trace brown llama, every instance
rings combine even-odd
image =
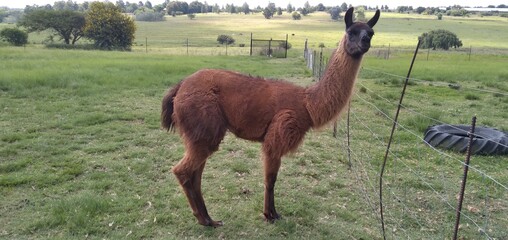
[[[346,32],[333,56],[323,77],[318,83],[305,88],[283,81],[274,81],[253,77],[230,71],[206,69],[200,70],[186,78],[169,90],[163,99],[161,116],[162,126],[169,130],[176,127],[185,145],[185,155],[172,169],[184,191],[194,214],[200,224],[215,227],[223,225],[222,221],[213,221],[207,211],[201,190],[201,180],[207,157],[216,151],[228,130],[238,137],[262,143],[265,191],[264,196],[264,216],[266,221],[273,222],[281,217],[275,209],[274,198],[274,187],[282,156],[297,149],[309,128],[318,128],[337,118],[340,112],[348,102],[352,93],[353,86],[359,70],[363,55],[369,50],[371,39],[374,34],[373,27],[379,19],[379,9],[367,23],[353,22],[353,8],[349,8],[345,16]]]

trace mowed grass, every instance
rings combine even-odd
[[[182,156],[183,148],[177,135],[162,131],[159,126],[160,100],[166,88],[197,69],[207,67],[223,68],[223,65],[255,75],[290,78],[292,74],[298,77],[307,77],[301,58],[286,60],[244,57],[176,57],[130,53],[67,51],[12,48],[2,48],[2,61],[8,64],[3,66],[1,78],[1,145],[0,182],[2,194],[2,236],[9,238],[44,237],[65,239],[71,237],[141,238],[222,237],[312,236],[322,216],[331,215],[335,218],[336,206],[332,204],[320,210],[322,200],[337,198],[337,194],[329,195],[327,191],[342,191],[341,198],[354,200],[341,177],[330,165],[340,166],[339,159],[330,153],[317,155],[310,158],[301,153],[301,164],[320,167],[301,171],[299,167],[286,170],[288,185],[279,187],[280,211],[286,215],[285,219],[274,225],[264,223],[261,215],[263,191],[261,165],[258,154],[259,144],[236,140],[230,136],[225,139],[221,150],[210,159],[204,178],[204,191],[213,217],[226,221],[226,227],[217,230],[198,227],[179,187],[169,170]],[[318,184],[319,179],[328,179],[320,191],[322,196],[316,198],[311,191],[302,196],[291,188],[304,188]],[[323,236],[333,233],[338,223],[329,222],[320,227]],[[354,235],[373,236],[358,230],[349,230]],[[359,215],[347,213],[349,219],[360,219]],[[369,226],[368,219],[360,225]],[[323,141],[315,136],[317,142]]]
[[[159,128],[160,101],[167,88],[200,68],[225,68],[270,78],[283,78],[304,86],[313,82],[301,56],[300,42],[307,36],[312,44],[334,44],[343,31],[342,23],[329,21],[326,15],[312,15],[298,22],[281,17],[268,21],[259,16],[231,16],[245,19],[245,24],[235,28],[225,15],[199,15],[192,21],[183,16],[160,23],[138,23],[137,44],[133,52],[105,52],[45,50],[30,45],[26,48],[0,47],[0,194],[0,237],[11,239],[40,238],[63,239],[75,238],[112,239],[160,238],[164,239],[199,238],[263,239],[268,238],[298,238],[381,239],[378,216],[366,201],[365,192],[376,201],[376,190],[358,183],[358,172],[347,170],[347,155],[344,147],[343,120],[338,140],[332,137],[330,128],[309,132],[300,150],[284,159],[276,189],[276,205],[284,218],[274,224],[263,223],[263,173],[259,154],[260,144],[243,141],[227,135],[219,151],[210,158],[204,171],[203,190],[212,218],[225,221],[225,226],[217,229],[206,228],[198,225],[177,182],[170,172],[171,167],[182,157],[184,149],[177,134],[167,133]],[[476,113],[480,124],[507,130],[507,96],[480,90],[507,93],[506,54],[474,54],[470,62],[463,52],[432,52],[428,62],[424,50],[418,58],[412,76],[425,82],[411,82],[404,105],[432,118],[451,123],[467,123]],[[450,238],[455,212],[442,202],[442,195],[454,205],[460,182],[462,165],[436,154],[405,131],[398,129],[393,150],[402,160],[389,161],[385,181],[388,191],[385,195],[389,238]],[[171,56],[164,54],[165,38],[202,34],[208,22],[210,31],[248,32],[244,28],[248,22],[270,37],[293,23],[297,42],[288,59],[240,56]],[[353,104],[352,148],[356,154],[355,169],[370,177],[371,184],[376,185],[383,154],[391,123],[367,103],[355,96]],[[395,105],[386,101],[397,102],[401,88],[401,79],[382,72],[405,76],[411,57],[409,53],[397,52],[388,60],[376,58],[374,49],[365,60],[356,89],[360,97],[373,103],[390,116],[394,115]],[[478,222],[488,222],[488,235],[502,239],[507,237],[506,227],[507,192],[474,171],[469,178],[465,205],[479,208],[481,212],[467,212]],[[472,164],[503,184],[507,183],[506,156],[475,157]],[[400,118],[402,124],[419,134],[434,121],[405,110]],[[373,44],[386,45],[399,28],[381,21]],[[142,32],[152,36],[159,34],[160,41],[148,54],[144,53]],[[465,219],[460,233],[467,238],[479,237],[478,229]],[[491,52],[507,43],[493,35],[495,46],[482,45]],[[400,33],[400,43],[409,42],[421,33]],[[200,42],[216,49],[215,33]],[[395,14],[384,21],[400,24],[400,16]],[[489,20],[479,23],[499,35]],[[379,135],[380,142],[361,124],[366,124]],[[403,20],[407,22],[430,23],[429,19]],[[447,83],[461,84],[460,90],[449,88]],[[481,41],[479,36],[468,33],[468,37]],[[384,37],[381,29],[393,31]],[[400,201],[411,209],[400,208]],[[463,155],[450,153],[461,160]],[[408,171],[408,167],[419,172]]]

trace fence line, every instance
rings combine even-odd
[[[351,172],[359,186],[358,188],[372,214],[376,215],[380,225],[384,223],[379,217],[379,207],[373,200],[379,192],[374,186],[376,177],[379,172],[376,165],[386,139],[389,124],[395,124],[397,131],[395,135],[395,148],[388,152],[393,159],[388,166],[385,187],[389,198],[385,200],[387,217],[386,224],[393,230],[386,232],[394,238],[449,238],[453,235],[452,217],[456,212],[455,194],[460,190],[456,183],[460,177],[455,173],[454,162],[472,169],[469,184],[474,187],[470,196],[466,195],[467,209],[458,211],[463,218],[461,229],[469,235],[487,239],[508,238],[506,215],[499,212],[508,207],[508,188],[505,183],[500,181],[483,170],[466,163],[456,155],[437,149],[425,141],[420,135],[403,124],[396,121],[375,104],[363,97],[361,93],[354,91],[350,110],[351,120],[346,127],[341,122],[338,127],[339,134],[356,139],[372,138],[368,149],[356,141],[346,144],[342,141],[340,145],[350,156]],[[315,51],[306,48],[304,52],[307,65],[318,79],[326,67],[315,58],[323,58]],[[400,104],[403,109],[408,111],[402,114],[414,114],[441,124],[452,125]],[[365,85],[362,80],[356,82],[374,97],[378,97],[392,106],[399,104],[385,98]],[[508,96],[508,93],[464,87],[464,89]],[[365,67],[361,69],[404,79],[405,77]],[[408,80],[444,85],[445,83],[427,81],[413,78]],[[437,165],[433,166],[423,164],[424,161],[435,161]],[[506,143],[496,142],[505,147]],[[374,111],[364,112],[370,108]]]
[[[456,130],[464,133],[468,133],[468,131],[464,130],[453,125],[437,119],[431,117],[416,111],[408,107],[403,104],[400,105],[406,110],[413,113],[433,121],[441,124],[446,125]],[[367,91],[371,92],[381,99],[392,105],[393,105],[397,106],[398,104],[391,101],[378,94],[367,87],[362,83],[363,82],[358,81],[358,84],[365,88]],[[505,147],[508,147],[508,145],[487,137],[485,136],[481,136],[473,132],[473,136],[480,137],[481,137],[490,141],[498,144]]]
[[[207,37],[197,37],[190,38],[186,37],[170,39],[161,39],[145,37],[143,41],[135,42],[134,46],[136,51],[151,52],[157,52],[175,55],[242,55],[247,56],[258,55],[281,58],[287,58],[288,48],[289,50],[291,46],[288,40],[288,34],[285,35],[285,40],[281,39],[271,39],[273,38],[264,39],[254,38],[252,32],[250,36],[244,35],[238,36],[239,40],[235,43],[229,43],[227,39],[223,39],[224,43],[212,42],[203,43],[204,39],[210,39]]]
[[[441,194],[434,188],[431,183],[427,182],[424,178],[404,162],[398,155],[398,154],[390,150],[389,149],[390,154],[396,158],[400,162],[411,172],[413,173],[426,185],[435,193],[439,196]],[[356,94],[356,98],[357,97],[374,108],[380,113],[384,115],[388,119],[391,121],[395,121],[392,119],[383,112],[374,104],[368,101]],[[465,213],[461,212],[461,214],[472,222],[475,226],[480,227],[474,220]],[[443,198],[441,199],[451,208],[449,209],[455,210],[455,208],[450,202]],[[408,129],[403,125],[397,123],[397,125],[403,128],[407,131],[418,137],[415,133]],[[384,144],[385,143],[374,134],[373,135],[380,144]],[[375,133],[368,126],[360,122],[365,127],[372,133]],[[490,178],[495,181],[493,178],[486,174],[482,174],[483,176]],[[444,153],[436,149],[432,149],[440,154],[444,154]],[[468,166],[472,168],[473,167],[463,162],[463,166]],[[421,141],[425,142],[422,138]],[[445,156],[449,156],[446,153]],[[501,183],[500,186],[504,186]]]
[[[472,91],[476,91],[488,93],[497,94],[501,95],[508,96],[508,92],[495,91],[468,87],[460,86],[462,88],[467,89]],[[423,80],[415,78],[409,78],[409,80],[422,83],[432,84],[442,86],[448,86],[451,84],[445,82],[433,81]],[[365,70],[379,73],[385,75],[395,77],[401,79],[405,79],[405,77],[398,75],[382,71],[377,69],[365,67],[362,67],[362,70]]]

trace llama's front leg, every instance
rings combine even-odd
[[[265,182],[264,209],[264,214],[266,221],[273,222],[278,219],[281,219],[275,208],[274,191],[275,183],[277,179],[277,175],[281,164],[281,157],[287,153],[296,149],[301,142],[305,133],[308,128],[302,127],[296,116],[296,113],[290,110],[282,111],[275,115],[267,131],[263,144],[264,160]]]

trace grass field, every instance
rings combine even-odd
[[[339,139],[332,138],[330,128],[309,132],[300,151],[284,159],[276,189],[276,202],[283,219],[271,225],[262,221],[263,179],[258,144],[237,139],[228,134],[219,150],[208,162],[204,174],[203,189],[211,217],[226,222],[224,227],[213,229],[198,226],[170,169],[182,156],[183,148],[178,136],[161,130],[159,126],[160,102],[166,88],[200,68],[225,68],[265,77],[286,79],[302,85],[312,84],[312,79],[300,54],[306,37],[315,47],[322,41],[327,47],[335,44],[343,30],[342,23],[332,22],[324,15],[312,15],[297,23],[282,16],[266,22],[261,16],[235,16],[199,15],[192,21],[183,16],[160,23],[138,23],[137,44],[133,52],[110,52],[49,50],[30,45],[25,48],[0,47],[0,238],[9,239],[136,239],[145,238],[178,239],[184,238],[245,239],[288,238],[381,239],[378,217],[368,206],[356,172],[347,169],[347,155],[342,147],[344,124],[342,119]],[[508,130],[508,95],[508,80],[507,31],[498,31],[507,19],[493,18],[478,19],[444,18],[443,27],[454,29],[465,44],[481,48],[471,59],[462,51],[433,52],[427,62],[425,52],[420,53],[412,77],[423,80],[409,85],[405,105],[425,115],[453,124],[468,123],[473,115],[478,115],[479,124]],[[401,158],[389,162],[386,183],[389,190],[401,199],[387,198],[387,223],[390,238],[450,238],[455,215],[438,197],[443,196],[455,204],[463,165],[445,159],[419,143],[405,131],[399,129],[393,151]],[[218,33],[242,33],[245,38],[250,32],[263,37],[283,38],[287,32],[294,43],[288,59],[240,56],[176,56],[165,54],[167,41],[199,35],[204,31],[210,32],[195,44],[216,49],[215,40]],[[356,96],[353,101],[352,148],[363,162],[354,162],[375,185],[391,123]],[[401,89],[401,79],[387,73],[405,76],[411,55],[405,52],[395,52],[389,60],[379,59],[373,54],[366,57],[356,91],[359,97],[373,103],[389,115],[393,115],[395,107],[384,99],[396,102]],[[473,171],[468,180],[465,205],[474,220],[487,222],[489,235],[499,239],[508,238],[507,226],[508,192]],[[422,30],[431,29],[437,21],[423,17],[388,14],[381,18],[373,44],[410,47]],[[472,165],[504,184],[508,183],[507,156],[484,157],[473,157]],[[401,116],[401,122],[419,135],[432,121],[406,111]],[[479,238],[478,229],[465,219],[460,234],[467,239]],[[144,53],[143,36],[150,36],[150,53]],[[366,124],[379,135],[380,143],[360,124]],[[412,208],[404,211],[396,207],[401,201]],[[448,83],[461,84],[460,90],[447,87]],[[32,43],[45,34],[31,34]],[[462,159],[462,155],[449,152],[455,157]],[[376,196],[371,188],[367,196]],[[406,170],[415,168],[418,174]],[[484,34],[477,34],[480,27]]]

